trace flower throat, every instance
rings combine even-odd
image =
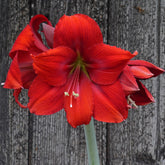
[[[68,83],[67,89],[64,93],[65,96],[70,97],[70,108],[72,108],[73,99],[77,99],[75,98],[79,97],[79,93],[80,93],[79,89],[79,85],[80,73],[81,71],[85,73],[85,74],[89,79],[89,77],[88,73],[86,69],[86,65],[81,56],[79,51],[76,51],[77,55],[77,57],[76,61],[72,64],[72,68],[69,74],[70,78],[69,85]]]

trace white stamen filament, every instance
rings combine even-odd
[[[64,93],[65,96],[69,96],[70,103],[69,105],[71,109],[73,106],[73,99],[77,99],[75,98],[79,97],[79,92],[78,94],[79,90],[79,80],[80,70],[80,66],[78,66],[74,71],[70,81],[68,85],[67,89]]]
[[[133,101],[130,97],[130,95],[127,97],[128,103],[129,104],[134,107],[137,108],[138,108],[138,107],[135,102],[136,101]]]
[[[79,94],[74,92],[73,90],[71,97],[70,95],[70,107],[71,109],[73,107],[72,102],[72,98],[73,100],[72,96],[74,96],[74,98],[80,97],[79,96]],[[64,92],[65,97],[66,96],[69,96],[69,93],[68,92]]]
[[[70,98],[70,108],[72,108],[72,95]]]

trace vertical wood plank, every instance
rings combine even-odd
[[[0,88],[0,164],[6,164],[9,159],[9,140],[10,140],[8,136],[9,132],[9,121],[8,102],[8,94],[7,90],[4,90],[1,85]],[[6,11],[8,8],[8,2],[2,3],[2,1],[0,1],[0,15],[2,16],[3,14],[3,21],[2,18],[1,16],[0,20],[0,55],[0,82],[4,82],[6,75],[7,70],[8,68],[7,63],[8,65],[7,47],[7,42],[6,37],[8,33],[7,27],[8,23],[7,22],[8,18],[8,14]]]
[[[129,111],[129,118],[124,122],[120,124],[109,124],[109,131],[110,132],[109,139],[109,149],[110,147],[109,154],[110,160],[106,163],[108,164],[116,165],[121,164],[126,164],[130,165],[135,164],[135,165],[160,164],[160,160],[158,159],[157,154],[159,151],[159,147],[160,132],[160,119],[159,121],[160,116],[164,111],[163,107],[159,105],[160,94],[159,91],[159,83],[160,78],[155,78],[145,81],[144,83],[154,96],[156,103],[151,104],[143,107],[138,107],[138,109],[134,109]],[[109,43],[117,45],[123,48],[131,51],[138,50],[139,54],[136,58],[146,60],[154,64],[159,66],[159,59],[160,61],[159,52],[159,20],[158,22],[159,14],[159,1],[141,1],[143,0],[135,1],[114,1],[112,0],[110,3],[109,18],[110,25],[109,32]],[[162,117],[164,121],[164,117]]]
[[[160,164],[165,164],[165,74],[164,74],[160,76],[160,101],[159,99],[160,107],[160,138],[159,136],[160,149],[158,155],[159,161],[160,159]],[[160,6],[160,58],[159,62],[161,67],[165,69],[165,1],[163,0],[162,0]]]
[[[10,164],[20,164],[18,165],[24,164],[28,164],[28,115],[28,111],[24,109],[22,109],[16,104],[14,99],[13,96],[13,91],[10,90],[9,93],[10,94],[9,103],[10,123],[9,128],[11,148],[10,149]],[[10,41],[10,48],[9,46],[10,50],[15,40],[19,34],[23,29],[29,21],[29,9],[28,0],[19,0],[17,1],[10,1],[9,4],[9,9],[10,13],[8,22],[9,24],[9,29],[8,42]],[[26,93],[22,93],[20,101],[24,104],[28,103],[27,102],[27,97]]]
[[[1,127],[0,132],[0,140],[1,144],[0,155],[0,164],[13,164],[18,165],[27,164],[28,156],[28,111],[20,108],[15,102],[13,98],[13,92],[10,90],[1,88],[0,89],[0,105],[1,103],[0,110],[0,123]],[[1,30],[0,28],[1,36],[1,62],[1,82],[5,81],[7,70],[11,61],[8,56],[8,54],[14,42],[18,35],[29,21],[29,8],[27,0],[9,1],[0,1],[1,5],[1,14],[2,12],[1,21]],[[23,104],[27,98],[25,94],[22,94],[22,98],[21,100]]]

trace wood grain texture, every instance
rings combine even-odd
[[[160,106],[160,84],[162,84],[161,77],[148,80],[144,82],[147,87],[154,97],[157,102],[144,107],[140,107],[137,109],[130,110],[128,120],[120,124],[110,124],[109,129],[110,134],[109,137],[109,157],[110,159],[108,164],[116,165],[119,164],[126,164],[130,165],[134,164],[136,165],[159,164],[163,165],[160,159],[160,131],[163,126],[160,127],[160,118],[164,118],[164,116],[160,116],[164,113],[164,108]],[[131,51],[138,50],[139,54],[136,58],[146,60],[156,65],[160,66],[160,60],[163,60],[163,56],[164,55],[160,56],[160,13],[160,1],[122,1],[118,0],[114,4],[112,0],[110,4],[109,29],[109,43],[119,46],[123,48]]]
[[[136,58],[146,60],[165,69],[165,11],[164,0],[108,0],[22,0],[8,0],[6,1],[0,0],[0,11],[1,15],[0,20],[0,47],[1,51],[0,60],[0,82],[4,82],[10,62],[8,55],[14,41],[23,28],[28,24],[30,18],[37,14],[45,14],[54,26],[63,14],[70,15],[77,13],[81,13],[86,14],[93,18],[99,25],[104,37],[104,42],[116,46],[133,51],[138,50],[139,54]],[[27,109],[22,109],[15,103],[11,91],[1,88],[0,89],[0,165],[87,165],[87,157],[83,126],[74,129],[67,123],[64,110],[49,116],[36,116],[29,113]],[[95,121],[96,132],[101,165],[165,165],[165,73],[159,77],[143,82],[154,96],[156,102],[152,104],[136,109],[129,110],[129,116],[127,120],[119,124],[108,124]],[[27,95],[25,91],[21,96],[21,103],[27,103]]]
[[[11,164],[16,165],[22,164],[26,165],[28,161],[28,110],[22,110],[15,102],[13,98],[13,91],[6,90],[1,87],[0,98],[0,128],[1,126],[0,133],[0,161],[1,165]],[[18,35],[26,25],[29,21],[29,12],[28,1],[24,0],[16,1],[0,1],[1,5],[1,38],[0,36],[1,42],[1,70],[1,77],[0,81],[4,83],[7,73],[8,67],[11,61],[8,56],[9,51]],[[21,100],[23,104],[27,98],[25,98],[25,94],[22,94],[22,98]]]
[[[159,101],[160,115],[160,128],[159,145],[159,155],[160,164],[165,164],[165,74],[164,74],[159,77],[160,79],[160,89],[159,87],[160,95]],[[163,68],[165,68],[165,1],[161,1],[160,8],[160,41],[160,54],[159,65]]]
[[[6,164],[9,159],[9,142],[10,138],[8,137],[9,131],[9,124],[8,99],[8,94],[7,90],[3,90],[1,86],[0,88],[0,164]],[[7,42],[6,38],[7,34],[7,25],[8,16],[6,12],[6,11],[8,7],[7,2],[6,3],[2,3],[2,1],[0,1],[0,15],[3,16],[4,21],[1,16],[0,20],[0,42],[0,55],[0,82],[4,82],[6,75],[8,67],[8,63],[7,46]]]

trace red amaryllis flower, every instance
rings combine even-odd
[[[5,88],[15,89],[14,90],[14,94],[16,102],[22,107],[26,107],[19,103],[18,99],[19,93],[20,93],[22,88],[29,89],[30,86],[35,76],[36,76],[33,69],[32,65],[33,59],[32,61],[31,54],[35,56],[40,53],[44,51],[47,51],[48,49],[43,43],[40,35],[38,32],[39,26],[42,22],[46,22],[50,25],[43,24],[43,31],[47,40],[48,45],[51,47],[53,46],[53,37],[54,29],[51,25],[51,24],[45,16],[41,15],[36,15],[36,16],[32,18],[29,25],[27,25],[17,38],[9,54],[12,60],[11,66],[10,66],[6,80],[4,87]]]
[[[121,72],[128,62],[134,55],[129,52],[116,47],[103,44],[102,34],[99,27],[95,21],[86,15],[77,14],[72,16],[63,16],[59,21],[55,28],[53,45],[53,49],[43,52],[36,56],[32,56],[33,60],[33,67],[37,76],[34,80],[29,90],[29,96],[30,100],[28,105],[30,112],[39,115],[47,115],[55,113],[63,108],[65,109],[68,122],[74,127],[83,124],[88,124],[90,121],[92,116],[97,120],[107,122],[121,122],[128,117],[128,107],[124,92],[118,79]]]
[[[132,60],[130,61],[129,61],[127,66],[124,69],[120,76],[120,81],[125,92],[125,95],[132,99],[135,103],[137,105],[145,105],[155,101],[154,100],[154,99],[150,92],[148,90],[139,80],[143,80],[148,79],[152,77],[155,77],[164,72],[164,70],[146,61],[140,60]]]

